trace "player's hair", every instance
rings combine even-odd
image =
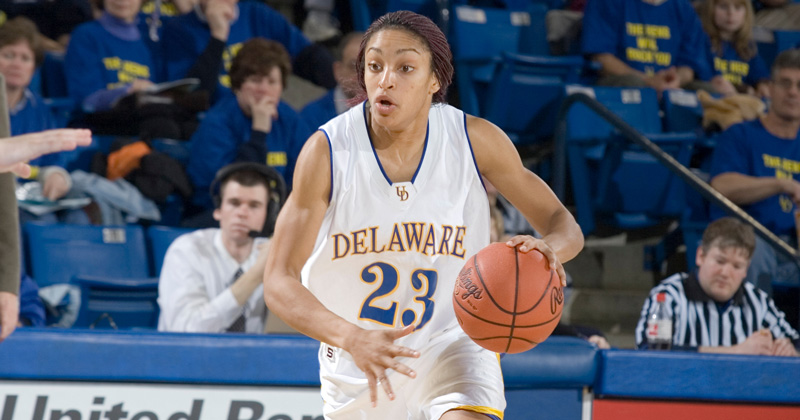
[[[772,79],[775,80],[777,72],[782,69],[795,69],[800,70],[800,48],[793,48],[781,52],[775,59],[772,66]]]
[[[745,7],[745,14],[744,21],[741,28],[735,32],[731,41],[732,45],[739,56],[744,60],[749,60],[757,54],[757,49],[756,44],[753,38],[754,12],[751,0],[733,0],[739,5]],[[703,26],[711,41],[713,52],[718,55],[723,54],[721,34],[715,23],[714,13],[716,5],[722,0],[706,0],[702,5],[700,16]]]
[[[289,55],[284,47],[279,43],[256,37],[246,41],[233,59],[229,73],[232,90],[239,90],[248,77],[255,75],[262,76],[267,76],[276,66],[281,72],[281,80],[283,88],[286,88],[288,77],[291,72],[291,63]]]
[[[372,23],[362,39],[356,66],[359,90],[355,97],[356,103],[367,99],[366,86],[364,78],[365,66],[364,60],[366,47],[373,36],[377,33],[384,30],[400,30],[408,32],[424,44],[431,53],[431,68],[441,88],[433,96],[433,103],[446,103],[446,91],[452,81],[454,71],[452,63],[452,54],[447,39],[440,29],[427,17],[405,10],[385,14]]]
[[[738,248],[746,251],[749,259],[753,254],[755,247],[755,235],[752,227],[732,217],[723,217],[709,224],[704,231],[700,247],[705,255],[713,247],[717,247],[721,249],[732,248]]]
[[[26,17],[19,16],[6,22],[0,26],[0,48],[10,45],[16,44],[24,40],[32,50],[35,61],[35,66],[38,67],[42,62],[44,57],[44,53],[42,45],[42,37],[34,23]]]

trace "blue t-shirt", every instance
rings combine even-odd
[[[301,110],[300,115],[307,123],[311,127],[316,129],[328,122],[331,119],[338,115],[334,101],[334,90],[332,89],[321,97],[309,103]]]
[[[155,74],[151,54],[143,39],[132,41],[121,39],[111,34],[97,20],[80,25],[72,33],[65,58],[65,71],[68,83],[68,92],[77,104],[84,104],[84,100],[90,95],[102,90],[111,90],[127,86],[136,79],[147,79],[155,82],[159,81]]]
[[[233,59],[245,41],[255,37],[260,37],[277,42],[283,45],[293,59],[302,50],[310,44],[301,31],[287,21],[281,14],[267,6],[256,2],[239,2],[238,7],[238,16],[231,26],[223,56],[223,64],[214,98],[214,102],[229,93],[230,83],[228,72]],[[167,80],[177,80],[185,77],[210,40],[210,30],[206,22],[194,11],[165,22],[162,40],[162,53],[165,61]]]
[[[759,82],[770,78],[769,70],[761,57],[757,54],[748,61],[742,60],[729,41],[722,41],[722,55],[712,55],[714,70],[735,85],[747,85],[754,86]]]
[[[650,74],[674,66],[687,66],[695,72],[695,80],[709,80],[714,76],[707,58],[710,47],[710,42],[695,11],[688,0],[668,0],[657,6],[646,3],[641,0],[587,0],[583,23],[582,48],[584,54],[610,53],[634,69]]]
[[[217,171],[224,166],[235,161],[239,147],[250,139],[252,131],[252,119],[244,114],[235,96],[230,95],[222,99],[209,110],[191,139],[191,152],[187,168],[187,173],[195,188],[194,204],[207,208],[213,208],[209,193],[209,187]],[[266,147],[268,151],[265,163],[280,172],[290,187],[296,160],[303,145],[313,131],[288,104],[280,102],[278,109],[278,119],[273,121],[270,133],[266,137]]]
[[[26,90],[25,94],[20,102],[13,108],[9,112],[10,129],[12,137],[14,136],[36,132],[57,128],[54,119],[50,110],[43,102],[42,98],[28,90]],[[30,164],[36,166],[65,166],[65,152],[46,154],[45,155],[30,161]]]
[[[723,173],[734,172],[757,177],[792,178],[800,182],[800,133],[795,140],[782,139],[769,133],[759,119],[734,125],[720,135],[713,154],[710,174],[711,178]],[[794,204],[789,196],[781,194],[769,197],[761,201],[741,207],[768,229],[778,235],[787,235],[793,237],[795,233]],[[722,210],[712,206],[711,215],[714,219],[725,216]]]

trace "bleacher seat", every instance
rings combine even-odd
[[[559,105],[564,96],[565,83],[574,83],[578,81],[584,62],[581,57],[555,57],[520,55],[506,52],[489,89],[482,116],[490,121],[506,132],[515,144],[531,144],[540,139],[552,136]]]
[[[665,91],[663,95],[664,120],[664,131],[669,132],[696,132],[702,128],[702,122],[703,110],[697,96],[696,92],[679,89]]]
[[[520,34],[522,28],[531,25],[530,13],[526,11],[515,11],[504,9],[481,8],[463,5],[456,5],[451,16],[451,32],[450,41],[453,54],[461,109],[469,114],[481,116],[480,103],[485,96],[495,71],[495,67],[501,62],[503,52],[519,52]]]
[[[149,274],[143,227],[136,225],[115,227],[50,224],[31,222],[23,226],[27,254],[28,272],[37,282],[40,287],[61,283],[71,283],[74,276],[82,275],[118,278],[146,278]]]
[[[631,229],[650,226],[665,220],[680,218],[685,207],[684,184],[654,157],[620,136],[607,122],[583,104],[575,104],[567,114],[568,132],[565,144],[578,221],[584,233],[589,234],[596,230],[596,217],[602,217],[606,224],[624,229]],[[567,93],[581,91],[593,96],[602,104],[656,144],[683,165],[688,165],[697,137],[692,133],[663,133],[655,90],[650,89],[568,86]]]
[[[772,64],[775,58],[783,51],[788,49],[800,47],[800,31],[788,31],[772,30],[773,42],[760,42],[757,44],[759,56],[763,59],[769,68]]]
[[[176,238],[182,235],[193,231],[192,229],[163,226],[152,226],[148,228],[146,233],[149,246],[149,251],[153,265],[153,276],[159,277],[161,269],[167,249]]]
[[[154,329],[158,326],[159,307],[157,302],[158,294],[158,278],[115,278],[79,275],[73,278],[73,282],[81,288],[81,303],[78,315],[72,328],[123,329],[139,328]]]

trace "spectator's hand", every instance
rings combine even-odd
[[[419,352],[405,347],[394,344],[394,341],[410,334],[414,331],[414,326],[410,325],[402,329],[380,330],[368,330],[356,328],[350,336],[346,337],[344,350],[348,351],[352,356],[356,366],[364,372],[367,379],[370,391],[370,397],[373,407],[376,406],[378,388],[379,384],[391,401],[395,398],[386,370],[390,369],[415,379],[416,374],[411,368],[395,359],[401,357],[419,357]]]
[[[798,354],[792,343],[788,338],[785,337],[774,340],[773,346],[773,350],[772,354],[776,356],[798,356]]]
[[[268,241],[267,243],[263,243],[258,245],[258,254],[256,262],[254,266],[258,268],[258,272],[262,273],[262,278],[264,271],[270,244]]]
[[[777,180],[780,184],[782,192],[790,197],[790,198],[796,205],[800,206],[800,182],[796,181],[791,178],[781,178]]]
[[[269,133],[271,130],[272,121],[278,119],[278,102],[276,99],[266,95],[259,99],[258,100],[253,97],[248,95],[247,98],[251,110],[253,123],[253,129]]]
[[[235,16],[236,2],[229,0],[209,0],[204,11],[210,30],[212,37],[222,41],[227,41],[229,35],[231,23]]]
[[[0,342],[6,339],[14,330],[18,326],[19,306],[19,297],[16,295],[9,292],[0,292]]]
[[[754,355],[773,355],[773,342],[771,334],[769,330],[763,329],[754,333],[743,342],[733,347],[736,349],[736,353]]]
[[[712,87],[720,94],[725,96],[732,95],[738,93],[734,85],[729,81],[722,76],[718,75],[713,77],[710,82]]]
[[[131,84],[128,89],[128,93],[131,93],[143,91],[149,88],[154,85],[151,81],[144,79],[135,79]]]
[[[567,286],[565,270],[555,253],[545,241],[528,235],[516,235],[507,241],[506,244],[511,247],[517,247],[520,252],[526,253],[533,249],[540,251],[548,259],[550,270],[555,270],[559,277],[563,288]]]
[[[661,70],[654,75],[654,77],[656,80],[656,90],[660,93],[666,90],[673,89],[678,89],[681,87],[681,83],[679,75],[677,69],[674,67],[669,67],[669,68]]]
[[[603,337],[598,335],[592,335],[586,340],[593,344],[599,349],[610,349],[611,347],[607,340]]]
[[[69,183],[67,179],[65,179],[65,173],[53,172],[48,175],[43,184],[43,194],[48,200],[55,201],[65,196],[69,191]]]
[[[26,162],[45,154],[74,149],[78,146],[85,146],[91,144],[91,131],[84,129],[57,129],[11,137],[0,141],[0,172],[12,172],[21,177],[26,178],[30,176],[31,168]]]

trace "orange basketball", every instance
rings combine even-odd
[[[563,290],[557,273],[548,269],[548,262],[542,253],[536,250],[523,253],[502,243],[493,243],[483,249],[467,261],[457,278],[453,298],[455,314],[463,330],[479,345],[489,350],[500,353],[519,353],[530,349],[546,339],[553,332],[561,317],[563,306]]]

